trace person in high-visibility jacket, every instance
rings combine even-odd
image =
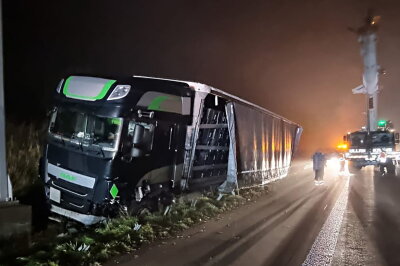
[[[382,175],[386,174],[387,168],[387,161],[388,161],[386,153],[382,151],[379,156],[378,159],[379,164],[380,172]],[[386,167],[386,172],[385,170]]]
[[[342,154],[340,154],[339,158],[339,162],[340,166],[339,173],[340,175],[344,175],[345,173],[345,162],[346,164],[345,156]]]
[[[315,173],[315,181],[317,185],[319,185],[323,183],[324,169],[326,165],[326,159],[324,154],[318,151],[313,155],[312,160],[313,158],[313,169]]]

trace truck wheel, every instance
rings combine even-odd
[[[388,162],[387,167],[386,165],[388,174],[393,175],[397,174],[396,173],[396,166],[395,166],[393,161],[391,160],[392,161]]]
[[[349,160],[348,166],[350,174],[351,173],[355,173],[361,170],[362,168],[362,166],[354,162],[350,161]]]
[[[174,201],[174,197],[172,193],[169,193],[165,192],[161,194],[159,200],[160,204],[164,205],[162,206],[167,206],[171,205]]]
[[[158,208],[157,203],[155,200],[151,199],[147,199],[143,198],[141,202],[138,202],[134,199],[133,199],[128,207],[128,214],[131,216],[142,216],[149,213],[156,211]]]

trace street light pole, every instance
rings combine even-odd
[[[6,156],[6,148],[5,127],[5,117],[4,94],[4,88],[3,65],[3,39],[2,16],[2,1],[0,0],[0,202],[9,200],[8,181],[7,171]]]
[[[0,0],[0,228],[3,230],[0,230],[0,258],[6,253],[3,252],[25,252],[30,247],[31,223],[32,215],[31,210],[31,206],[22,205],[17,201],[13,201],[12,196],[12,189],[10,185],[7,173],[6,154],[5,120],[4,93],[3,59],[3,45],[2,10],[2,0]],[[13,245],[9,245],[10,239],[13,240]]]

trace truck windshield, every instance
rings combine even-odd
[[[52,134],[67,140],[74,140],[87,145],[97,145],[106,150],[115,149],[119,138],[122,122],[122,118],[113,118],[90,115],[82,112],[60,108],[54,112],[51,121],[49,131]]]
[[[394,137],[393,133],[385,132],[371,132],[368,138],[366,132],[358,132],[356,133],[352,133],[350,136],[351,146],[356,147],[363,147],[368,145],[379,146],[392,145],[394,142]]]
[[[382,132],[373,132],[371,135],[372,143],[378,145],[384,145],[393,144],[394,139],[392,133]]]
[[[365,132],[356,132],[358,133],[353,133],[350,135],[351,145],[352,146],[365,146],[366,144],[366,137],[367,133]]]

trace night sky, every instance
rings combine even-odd
[[[336,0],[315,0],[187,1],[120,1],[35,1],[3,0],[3,10],[6,112],[9,120],[26,121],[44,119],[51,99],[51,94],[61,78],[71,74],[84,74],[108,77],[119,76],[142,75],[196,81],[208,84],[253,102],[300,124],[304,127],[302,150],[309,150],[336,145],[344,133],[350,130],[356,130],[364,124],[364,96],[351,94],[351,89],[361,84],[362,64],[356,35],[347,30],[348,27],[358,27],[363,24],[368,8],[374,8],[376,13],[382,16],[379,32],[379,62],[389,73],[380,80],[383,90],[380,97],[380,117],[393,120],[400,129],[399,104],[400,94],[398,86],[400,79],[400,1]]]

